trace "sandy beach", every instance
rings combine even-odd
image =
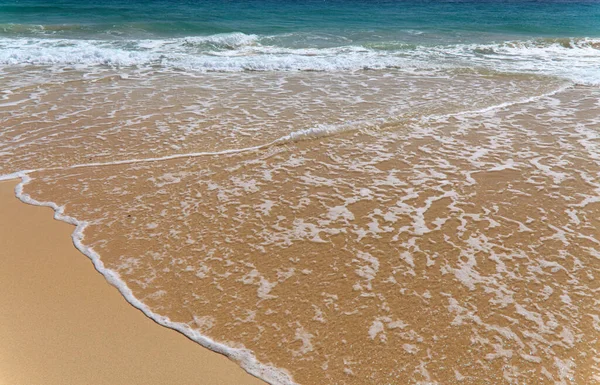
[[[600,25],[600,2],[591,0],[281,1],[86,1],[0,0],[0,182],[0,204],[0,385],[270,384],[280,385],[600,385]]]
[[[115,288],[109,285],[99,273],[95,271],[91,262],[73,247],[70,235],[74,227],[52,219],[52,209],[23,204],[13,195],[17,181],[0,182],[0,280],[2,287],[0,300],[0,385],[103,384],[145,384],[263,384],[224,356],[209,351],[176,332],[156,324],[126,302]]]

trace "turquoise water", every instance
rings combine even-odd
[[[596,1],[531,1],[499,0],[493,1],[407,0],[361,1],[357,0],[297,1],[250,0],[214,1],[61,1],[47,2],[31,0],[19,1],[2,0],[0,4],[0,65],[21,65],[145,67],[193,71],[346,71],[392,69],[406,70],[479,67],[496,71],[537,73],[565,77],[577,83],[600,84],[600,3]]]
[[[408,42],[478,42],[509,38],[528,37],[600,37],[600,4],[596,1],[545,1],[479,0],[475,1],[419,0],[368,1],[364,0],[290,1],[257,0],[209,1],[71,1],[4,1],[0,2],[0,33],[5,36],[37,36],[41,35],[83,38],[148,38],[193,36],[237,32],[266,35],[297,33],[333,34],[337,37],[362,42],[402,39]],[[303,41],[308,46],[318,45],[319,41]]]

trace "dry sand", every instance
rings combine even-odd
[[[203,348],[176,332],[158,325],[127,303],[116,289],[108,284],[100,274],[95,271],[91,262],[73,247],[70,236],[73,226],[53,220],[51,209],[23,204],[14,197],[16,181],[0,182],[0,280],[2,287],[0,294],[0,385],[66,384],[109,384],[113,385],[156,384],[265,384],[249,375],[227,358]]]

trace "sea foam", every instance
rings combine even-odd
[[[91,40],[36,38],[0,38],[0,65],[98,66],[121,67],[142,67],[207,72],[271,71],[346,71],[396,69],[407,71],[434,70],[453,68],[484,68],[495,71],[514,73],[522,72],[563,77],[579,84],[600,85],[600,68],[597,64],[600,59],[600,40],[588,38],[576,39],[544,39],[482,44],[424,45],[407,45],[400,42],[389,42],[385,44],[352,44],[344,40],[345,45],[329,47],[292,47],[281,43],[273,36],[262,36],[239,33],[167,39],[109,40]]]
[[[157,323],[168,328],[178,331],[192,340],[211,350],[225,355],[239,362],[242,367],[249,373],[270,383],[281,385],[296,385],[290,374],[283,369],[259,362],[250,350],[242,348],[233,348],[219,343],[203,335],[197,330],[192,329],[189,325],[171,321],[168,317],[157,314],[133,295],[132,291],[121,278],[118,272],[106,268],[100,257],[93,249],[83,243],[85,230],[88,225],[87,221],[81,221],[64,213],[64,208],[53,202],[41,202],[34,199],[23,191],[25,186],[31,181],[31,177],[25,172],[19,172],[0,176],[0,181],[20,178],[21,182],[15,187],[15,194],[22,202],[36,206],[49,207],[53,209],[55,219],[75,226],[72,236],[73,243],[77,249],[92,261],[96,270],[103,275],[108,282],[117,288],[127,301]]]

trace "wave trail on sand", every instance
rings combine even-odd
[[[160,157],[138,158],[107,162],[94,162],[60,166],[40,168],[33,170],[24,170],[0,176],[0,180],[14,179],[22,175],[34,172],[107,166],[125,165],[165,161],[186,158],[204,157],[233,154],[263,150],[273,146],[278,146],[300,141],[316,139],[352,131],[365,130],[380,130],[389,127],[395,130],[404,123],[443,121],[453,117],[467,117],[502,109],[516,105],[529,103],[555,95],[571,87],[571,84],[565,84],[553,90],[539,95],[520,98],[516,100],[502,103],[474,110],[461,111],[444,114],[438,114],[426,115],[410,114],[351,121],[338,124],[320,124],[304,129],[296,130],[269,142],[248,147],[229,149],[218,151],[209,151],[174,154]]]
[[[356,132],[319,141],[299,141],[289,148],[273,147],[261,153],[229,154],[214,162],[184,158],[159,165],[145,163],[81,170],[66,169],[40,172],[22,188],[36,201],[54,201],[61,214],[87,220],[85,244],[102,255],[103,264],[112,268],[141,301],[158,313],[182,318],[183,328],[225,342],[237,337],[263,361],[288,368],[299,383],[327,383],[339,378],[355,385],[372,376],[384,384],[394,375],[409,382],[427,375],[434,380],[482,376],[543,376],[547,384],[569,383],[568,378],[591,379],[596,367],[577,354],[582,351],[592,357],[595,345],[593,296],[598,234],[595,229],[597,185],[592,176],[597,174],[597,89],[572,86],[561,93],[504,108],[413,123],[410,130]],[[448,369],[449,338],[462,352],[451,357],[461,362],[457,374]],[[183,293],[191,295],[180,304],[190,311],[178,313],[171,307]],[[575,116],[580,126],[556,120],[557,112]],[[215,303],[227,309],[216,319]],[[397,368],[398,355],[410,366]],[[405,309],[431,309],[431,313],[409,312]],[[103,210],[89,210],[98,203],[101,198]],[[334,325],[340,318],[353,321]],[[266,332],[276,323],[274,335]],[[548,146],[550,139],[561,145]],[[183,263],[176,269],[173,260]]]
[[[283,369],[263,364],[257,361],[251,351],[241,348],[233,348],[214,341],[186,324],[171,321],[169,317],[155,313],[147,306],[134,296],[131,290],[116,271],[106,268],[99,255],[91,247],[84,245],[84,232],[89,223],[77,219],[65,214],[64,208],[53,202],[42,202],[34,199],[23,191],[24,187],[32,180],[27,171],[1,176],[0,180],[22,179],[15,189],[15,194],[22,202],[37,206],[53,208],[55,219],[75,226],[72,236],[74,246],[91,260],[96,270],[103,275],[110,284],[117,288],[127,301],[157,323],[163,326],[177,331],[194,341],[211,350],[227,356],[236,361],[249,373],[270,383],[284,385],[294,385],[290,375]]]

